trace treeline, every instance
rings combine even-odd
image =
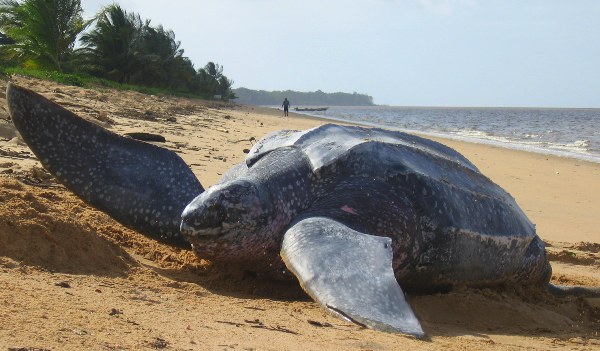
[[[241,104],[258,105],[281,105],[284,98],[288,98],[292,105],[327,106],[370,106],[374,105],[372,96],[363,94],[359,94],[355,92],[351,94],[339,92],[333,93],[326,93],[320,90],[313,92],[300,92],[288,90],[284,91],[266,91],[262,90],[258,91],[245,88],[239,88],[233,90],[238,99],[235,101]]]
[[[235,97],[231,88],[233,82],[223,74],[223,67],[212,62],[197,70],[190,59],[185,56],[180,42],[175,39],[175,33],[160,26],[152,26],[150,20],[142,19],[139,14],[128,12],[115,3],[104,8],[90,20],[84,20],[80,0],[0,0],[0,65],[47,71],[90,75],[120,83],[167,89],[211,98],[217,95],[226,100]],[[75,49],[77,40],[81,45]]]

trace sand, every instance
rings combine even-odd
[[[0,350],[143,350],[154,349],[179,350],[539,350],[600,350],[600,299],[554,298],[538,291],[470,289],[444,294],[408,296],[429,337],[424,340],[369,330],[330,316],[296,287],[223,271],[188,251],[164,246],[124,227],[79,200],[45,172],[9,122],[3,92],[0,96]],[[150,132],[166,136],[164,146],[180,154],[206,187],[215,183],[228,168],[244,159],[244,151],[267,132],[279,129],[305,129],[324,122],[293,114],[285,119],[279,111],[228,104],[99,89],[85,89],[14,76],[16,82],[33,89],[85,117],[117,133]],[[447,140],[438,140],[462,152],[486,174],[512,194],[538,228],[538,233],[546,241],[554,272],[552,281],[559,284],[600,286],[600,164]],[[0,91],[4,92],[6,81],[0,81]]]

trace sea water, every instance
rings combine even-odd
[[[508,148],[572,158],[593,162],[600,163],[600,109],[558,109],[536,108],[472,108],[400,107],[376,106],[372,107],[329,107],[326,111],[304,112],[307,114],[336,121],[343,121],[440,137],[493,145]]]

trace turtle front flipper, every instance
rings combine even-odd
[[[24,140],[39,159],[44,167],[70,190],[94,207],[105,212],[122,224],[161,241],[182,246],[188,245],[181,235],[179,229],[182,211],[191,200],[202,192],[203,188],[185,162],[174,152],[146,143],[120,136],[85,120],[36,93],[9,83],[6,93],[10,117]]]
[[[281,255],[286,265],[297,277],[304,290],[327,310],[337,316],[373,329],[391,332],[398,332],[420,337],[425,335],[419,323],[395,278],[392,268],[391,238],[373,236],[353,230],[341,223],[325,217],[310,217],[295,223],[285,234],[281,251]]]

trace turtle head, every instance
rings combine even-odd
[[[257,235],[265,232],[265,229],[272,221],[274,211],[268,190],[258,182],[239,178],[232,181],[215,185],[194,199],[184,210],[182,215],[181,232],[201,256],[208,258],[214,258],[238,255],[236,247],[243,251],[248,242],[257,242]]]

